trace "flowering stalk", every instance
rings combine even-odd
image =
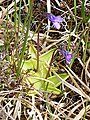
[[[51,67],[53,62],[54,56],[56,50],[53,51],[55,52],[53,52],[51,60],[49,66],[48,71],[46,75],[45,79],[47,79],[50,72]],[[46,84],[46,86],[45,90],[47,90],[49,82]]]

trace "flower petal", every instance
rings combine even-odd
[[[69,52],[62,49],[60,49],[60,53],[65,57],[66,57],[68,53]]]
[[[58,24],[64,20],[59,16],[56,16],[51,13],[44,13],[43,15],[49,19],[57,29],[60,29],[60,24]]]
[[[52,23],[55,19],[55,16],[51,13],[44,13],[44,17],[45,15]]]
[[[67,63],[70,63],[73,56],[72,54],[68,54],[65,58]]]
[[[54,27],[57,27],[55,28],[60,29],[60,24],[57,22],[53,22]]]
[[[57,22],[63,22],[63,18],[59,17],[61,16],[57,16],[53,19]]]
[[[70,64],[68,63],[70,63],[73,56],[73,54],[69,53],[68,52],[68,51],[61,49],[60,52],[64,57],[66,61],[66,63]]]

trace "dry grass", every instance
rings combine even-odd
[[[14,0],[0,0],[0,120],[89,120],[90,118],[90,104],[89,106],[90,100],[90,47],[87,47],[86,40],[90,46],[90,19],[85,23],[82,21],[82,17],[80,12],[82,3],[81,0],[77,0],[77,13],[75,17],[74,10],[73,1],[69,1],[67,0],[59,2],[59,0],[48,0],[46,1],[42,0],[42,2],[38,1],[31,0],[32,4],[32,18],[25,46],[25,50],[22,56],[20,57],[19,55],[22,54],[24,43],[24,39],[26,35],[28,20],[27,20],[25,25],[24,22],[26,18],[26,14],[28,14],[29,8],[28,1],[22,0],[21,8],[20,5],[20,0],[16,0],[16,4]],[[61,58],[58,61],[59,54],[57,53],[54,57],[53,64],[51,67],[52,74],[56,76],[61,82],[60,88],[61,92],[60,94],[54,94],[52,90],[52,92],[42,90],[38,90],[29,82],[25,79],[29,76],[28,71],[23,71],[20,66],[21,71],[17,76],[17,69],[19,69],[20,61],[21,57],[23,58],[24,60],[29,59],[28,48],[29,44],[33,44],[36,48],[37,44],[37,39],[38,33],[37,33],[40,23],[41,26],[39,35],[40,43],[40,54],[45,53],[49,50],[53,48],[60,48],[60,46],[63,46],[69,50],[73,53],[73,59],[70,65],[66,65]],[[50,21],[43,21],[40,22],[41,18],[39,18],[38,11],[41,11],[40,16],[44,12],[48,12],[52,13],[56,15],[61,15],[65,21],[61,25],[60,30],[56,30],[50,23]],[[85,0],[85,12],[88,16],[90,12],[90,1]],[[64,72],[68,73],[69,77],[67,80],[65,80],[59,76],[59,73],[64,73]],[[19,6],[20,8],[20,18],[18,18],[19,10]],[[16,19],[14,18],[16,14]],[[46,80],[48,79],[40,78]]]

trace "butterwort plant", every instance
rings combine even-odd
[[[60,29],[60,23],[63,22],[63,18],[60,16],[56,16],[51,13],[44,13],[44,16],[50,20],[53,24],[56,29]]]
[[[73,54],[68,52],[67,50],[61,49],[59,51],[63,56],[65,59],[67,64],[70,64],[71,60],[73,56]]]

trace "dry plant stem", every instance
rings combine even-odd
[[[37,43],[37,71],[39,71],[39,30],[38,28],[38,32]]]
[[[15,2],[12,2],[4,11],[2,15],[2,20],[4,18],[7,13],[10,9],[11,8],[14,6]],[[16,5],[17,3],[21,0],[16,0]]]
[[[80,120],[83,116],[85,112],[86,110],[86,112],[90,110],[90,105],[88,105],[88,107],[87,105],[85,109],[85,107],[80,111],[78,115],[76,115],[76,117],[72,120]]]
[[[89,90],[88,86],[85,85],[84,82],[82,82],[76,74],[66,65],[66,66],[72,74],[74,76],[75,76],[76,79],[85,87],[88,92],[90,92],[90,88]]]
[[[69,118],[74,112],[75,111],[82,105],[86,102],[88,101],[86,100],[85,100],[81,102],[73,106],[73,107],[68,114]],[[71,107],[71,106],[70,105],[70,107]]]
[[[10,115],[10,113],[9,115],[7,111],[6,113],[5,107],[9,105],[11,101],[9,101],[4,107],[0,105],[0,106],[2,109],[1,108],[0,113],[2,111],[9,117],[11,118],[9,119],[13,120],[15,119],[11,116]],[[6,99],[7,99],[7,98],[6,97]]]
[[[52,44],[47,46],[46,48],[41,51],[41,53],[45,52],[46,51],[51,48],[51,47],[56,45],[58,42],[57,40],[57,42],[53,42]]]
[[[60,120],[62,120],[57,116],[59,115],[52,114],[48,109],[47,107],[47,109],[48,113],[54,118],[51,120],[57,120],[55,119]]]
[[[28,108],[32,109],[32,105],[33,107],[34,109],[36,114],[38,114],[39,120],[43,120],[43,119],[40,112],[35,105],[33,105],[34,104],[30,102],[30,101],[23,98],[19,99],[22,101],[22,105],[23,103],[26,107],[27,104]]]
[[[75,17],[73,13],[66,2],[64,1],[62,1],[62,2],[68,10],[74,20],[76,21]]]
[[[90,61],[90,56],[86,63],[86,66],[85,71],[88,77],[90,78],[90,73],[88,72],[88,68]]]
[[[65,16],[63,15],[68,14],[68,11],[64,11],[60,10],[61,9],[55,8],[58,9],[60,11],[62,11],[64,13],[60,16]],[[76,16],[78,19],[82,20],[82,17]],[[76,8],[77,8],[81,7],[81,3],[80,5],[77,5]],[[87,3],[87,6],[90,6],[90,3]],[[73,7],[69,10],[73,10],[75,8]],[[87,8],[88,12],[90,12],[89,8],[88,10]]]
[[[0,0],[0,3],[4,2],[6,0]]]
[[[47,13],[51,13],[51,7],[50,0],[47,0]],[[50,21],[48,19],[48,31],[50,29]],[[47,33],[47,39],[48,37],[48,32]]]
[[[52,69],[53,74],[66,86],[80,95],[84,97],[85,97],[82,93],[82,92],[72,85],[63,79]]]
[[[88,82],[89,83],[87,80],[87,76],[90,78],[90,76],[88,76],[90,74],[87,70],[87,65],[89,58],[86,62],[86,64],[85,66],[80,58],[77,58],[80,63],[82,66],[83,67],[81,75],[81,82],[83,79],[83,73],[85,69],[85,79],[87,86],[89,86]]]
[[[71,16],[74,20],[75,21],[75,25],[76,25],[73,31],[73,33],[75,33],[77,26],[77,21],[74,14],[73,13],[66,2],[64,1],[62,1],[62,2],[68,10]]]
[[[85,92],[78,85],[75,81],[74,79],[73,80],[76,86],[79,88],[74,87],[74,86],[67,82],[68,82],[63,80],[54,70],[52,70],[56,77],[59,78],[65,86],[69,87],[72,90],[78,93],[80,95],[83,96],[85,98],[90,101],[90,97],[87,94],[85,94]],[[72,77],[73,78],[73,76]],[[70,77],[71,77],[71,76]]]
[[[90,97],[82,90],[74,79],[70,72],[64,67],[63,67],[68,73],[70,75],[71,79],[74,83],[76,87],[80,90],[85,97],[86,98],[90,101]],[[89,90],[90,93],[90,89],[80,80],[79,83],[81,81],[82,85],[88,90]],[[69,67],[69,69],[70,69],[70,68]]]
[[[72,75],[64,66],[60,65],[62,67],[67,71],[70,76],[72,81],[73,81],[75,85],[80,91],[84,92],[79,86],[75,80],[74,79]],[[82,83],[84,84],[83,81]],[[86,84],[85,86],[87,87]]]
[[[25,8],[25,12],[28,13],[28,8],[25,0],[23,0]]]

